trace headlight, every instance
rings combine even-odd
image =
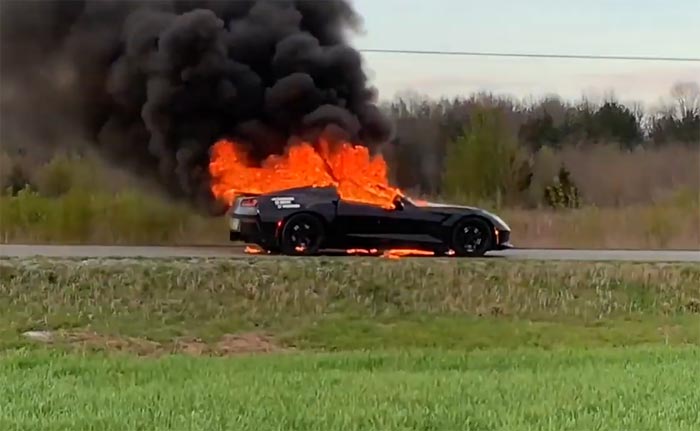
[[[511,230],[507,223],[501,218],[495,214],[489,213],[489,215],[493,218],[496,223],[500,225],[499,228],[510,231]]]

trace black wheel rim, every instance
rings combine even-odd
[[[458,232],[457,239],[458,244],[462,247],[465,252],[472,253],[477,252],[481,250],[485,247],[488,240],[488,236],[489,232],[483,227],[475,224],[467,224],[462,226]]]
[[[306,221],[300,221],[289,226],[288,241],[292,248],[299,252],[308,250],[314,247],[319,237],[319,234],[313,223]]]

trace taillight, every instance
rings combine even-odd
[[[240,205],[242,207],[256,207],[257,205],[257,199],[255,198],[245,198],[241,200]]]

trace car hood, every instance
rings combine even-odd
[[[493,223],[495,227],[501,230],[511,230],[505,221],[495,214],[492,213],[481,208],[463,205],[445,204],[430,202],[421,202],[420,207],[430,210],[431,209],[444,213],[457,214],[461,213],[468,214],[476,214],[484,217],[488,219]]]
[[[419,206],[423,207],[434,208],[447,209],[464,210],[479,211],[483,211],[482,209],[475,207],[462,205],[446,204],[437,203],[431,202],[424,202]]]

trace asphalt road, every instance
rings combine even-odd
[[[139,246],[80,246],[58,245],[13,245],[1,244],[0,249],[0,257],[29,257],[33,256],[75,258],[128,258],[139,257],[160,258],[183,257],[239,257],[245,255],[243,246],[167,247]],[[589,261],[629,261],[662,262],[695,262],[700,263],[700,251],[617,250],[585,250],[553,249],[515,249],[506,251],[492,252],[487,255],[508,259],[527,260],[566,260]],[[259,256],[264,259],[268,256]]]

